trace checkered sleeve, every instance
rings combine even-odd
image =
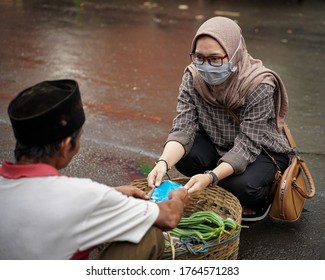
[[[240,131],[236,136],[234,142],[234,146],[219,160],[227,162],[232,165],[237,174],[244,172],[248,164],[252,163],[261,152],[262,150],[262,146],[270,150],[284,152],[288,146],[286,141],[281,134],[278,133],[276,129],[274,99],[274,88],[269,85],[264,84],[260,84],[248,98],[246,103],[237,113],[241,119]]]
[[[167,139],[166,143],[170,141],[176,141],[183,145],[185,152],[184,156],[187,155],[193,145],[195,134],[198,128],[198,120],[195,102],[192,98],[198,95],[191,91],[194,91],[193,84],[193,80],[191,74],[187,71],[183,76],[183,78],[179,88],[179,93],[177,105],[177,114],[173,121],[173,124]]]

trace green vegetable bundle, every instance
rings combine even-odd
[[[207,241],[214,238],[220,238],[222,233],[229,233],[228,229],[237,229],[243,227],[236,223],[233,219],[229,218],[225,219],[220,216],[212,211],[200,211],[192,214],[191,216],[182,218],[180,222],[177,227],[170,231],[171,235],[181,238],[182,237],[189,237],[195,236],[203,240]]]

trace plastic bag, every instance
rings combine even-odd
[[[183,185],[177,183],[169,180],[165,180],[160,186],[158,186],[154,189],[150,199],[153,201],[158,202],[168,200],[168,195],[170,191],[178,189],[183,187]]]

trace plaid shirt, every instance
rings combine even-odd
[[[185,156],[190,150],[194,141],[196,131],[200,130],[205,132],[215,145],[217,151],[222,157],[219,162],[227,162],[234,168],[236,175],[244,172],[248,164],[253,163],[261,152],[262,145],[266,149],[271,152],[285,153],[290,154],[292,150],[283,132],[279,133],[276,128],[275,112],[274,105],[274,88],[267,84],[260,84],[248,98],[243,106],[234,111],[242,123],[238,125],[230,114],[223,108],[211,105],[203,99],[193,86],[193,81],[191,73],[186,71],[180,86],[177,107],[177,116],[174,118],[172,128],[166,142],[171,141],[176,141],[182,144],[186,151]]]

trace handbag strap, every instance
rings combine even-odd
[[[304,192],[300,187],[294,184],[295,188],[299,193],[302,197],[309,199],[313,197],[315,194],[315,185],[313,179],[309,170],[306,164],[303,159],[302,159],[298,156],[296,156],[298,163],[302,169],[306,177],[309,184],[310,192],[309,194]]]
[[[295,140],[294,140],[289,128],[288,127],[286,123],[284,123],[284,128],[283,126],[285,134],[291,147],[291,148],[296,149],[297,147]]]
[[[262,146],[262,149],[266,155],[270,158],[275,165],[277,169],[277,170],[281,172],[281,170],[276,161],[274,157]],[[238,116],[231,110],[227,108],[226,107],[227,112],[231,115],[238,125],[240,125],[240,120]],[[293,139],[293,138],[288,128],[289,134],[291,135],[292,141]],[[291,146],[291,143],[290,144]]]

